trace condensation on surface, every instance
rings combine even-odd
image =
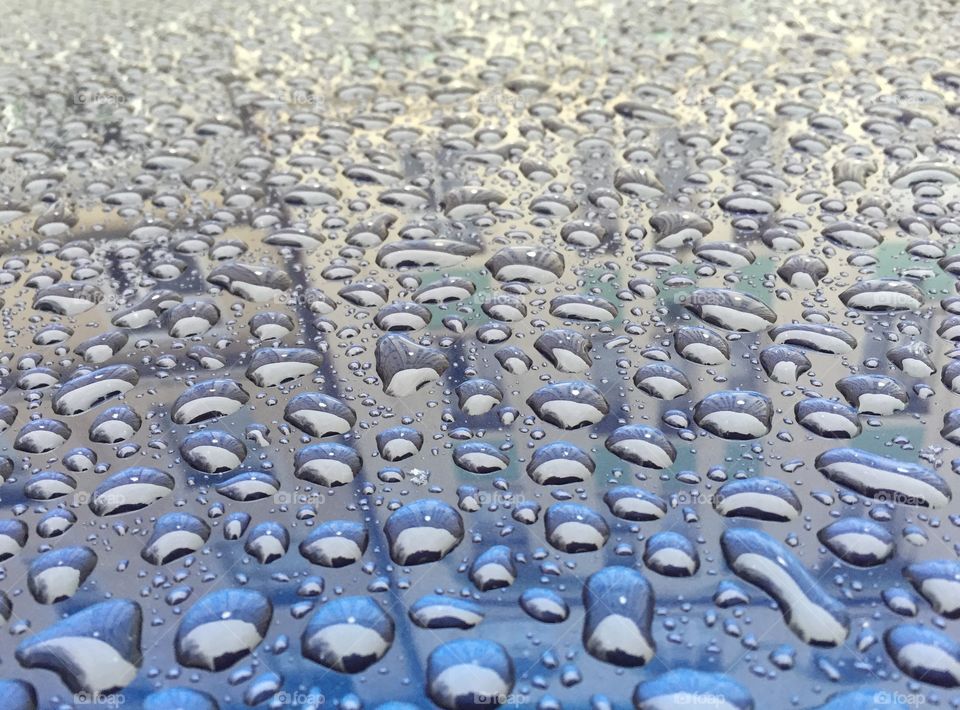
[[[0,348],[0,615],[8,631],[0,648],[0,708],[363,708],[876,707],[953,706],[960,675],[957,473],[960,469],[960,260],[960,14],[949,3],[409,3],[49,2],[3,10],[0,70]]]

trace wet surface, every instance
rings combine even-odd
[[[159,4],[48,4],[5,11],[0,86],[0,273],[3,327],[0,408],[0,618],[0,707],[264,708],[680,707],[871,707],[956,706],[960,681],[957,445],[960,441],[960,261],[960,52],[957,10],[944,3],[761,6],[658,3],[417,5],[175,2]]]

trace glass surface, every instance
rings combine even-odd
[[[960,14],[952,3],[514,3],[80,2],[5,4],[0,79],[0,278],[3,326],[0,408],[0,617],[0,708],[428,708],[905,707],[957,705],[960,668],[957,475],[960,428],[958,241],[960,234]]]

